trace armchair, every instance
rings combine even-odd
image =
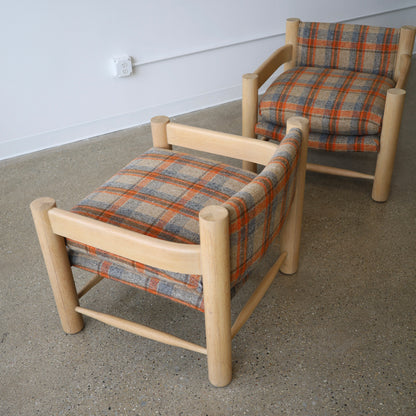
[[[307,117],[310,123],[309,148],[335,152],[376,152],[377,158],[374,175],[339,168],[308,163],[307,170],[331,174],[373,180],[372,198],[376,201],[386,201],[389,195],[405,94],[406,79],[409,71],[415,35],[415,27],[407,26],[397,29],[348,24],[303,22],[296,18],[289,18],[286,24],[286,44],[275,52],[254,72],[243,76],[242,131],[244,136],[280,142],[285,133],[285,120],[293,115]],[[258,90],[283,63],[285,71],[273,81],[258,103]],[[251,163],[245,163],[247,169],[255,169]]]
[[[231,341],[257,306],[279,270],[289,274],[296,273],[299,254],[308,130],[308,120],[292,117],[287,124],[288,133],[279,145],[169,122],[166,116],[152,118],[153,148],[135,159],[69,211],[58,209],[53,198],[39,198],[31,203],[31,210],[63,329],[66,333],[75,334],[83,328],[83,315],[147,338],[207,355],[209,381],[216,386],[226,386],[232,379]],[[80,298],[103,279],[108,278],[171,300],[203,312],[205,319],[206,346],[201,346],[158,330],[80,305]],[[279,234],[281,238],[281,253],[231,326],[231,297],[246,280],[271,243]],[[266,165],[259,175],[226,164],[172,150],[172,144]],[[88,284],[77,292],[71,267],[77,267],[96,274]]]

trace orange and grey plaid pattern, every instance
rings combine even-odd
[[[297,66],[307,66],[333,68],[383,75],[392,78],[397,54],[400,30],[392,28],[386,28],[361,25],[333,23],[301,22],[298,31]]]
[[[199,225],[198,216],[201,209],[209,205],[220,205],[250,182],[255,175],[237,168],[205,159],[163,149],[150,149],[125,167],[104,184],[73,208],[73,212],[143,234],[169,241],[192,244],[199,244]],[[109,278],[114,279],[202,310],[203,302],[201,275],[188,275],[164,271],[139,263],[72,241],[68,241],[69,255],[73,265]]]
[[[144,234],[170,241],[193,244],[199,244],[199,232],[198,213],[204,207],[210,205],[224,205],[230,212],[231,276],[232,294],[244,282],[251,267],[264,254],[272,239],[277,235],[288,212],[293,196],[294,172],[301,140],[301,132],[295,129],[282,143],[279,150],[261,174],[257,176],[249,172],[205,159],[163,149],[152,149],[133,161],[74,208],[74,212]],[[198,275],[187,275],[160,270],[69,240],[67,244],[72,265],[162,296],[202,311],[204,307],[202,278]]]
[[[268,88],[261,101],[259,108],[259,122],[256,127],[256,134],[278,140],[283,137],[281,127],[285,126],[287,119],[295,115],[306,117],[310,120],[311,136],[310,134],[311,147],[335,151],[356,150],[367,151],[378,151],[372,146],[368,146],[380,132],[386,97],[388,89],[394,87],[394,82],[389,78],[379,75],[327,68],[301,67],[296,67],[281,74]],[[313,138],[317,144],[313,145]],[[362,141],[362,146],[358,145]]]
[[[309,132],[308,147],[310,148],[328,151],[343,151],[366,152],[378,152],[380,148],[380,135],[360,136],[331,135],[320,133]],[[285,127],[262,121],[256,124],[256,133],[261,138],[266,140],[271,139],[280,142],[285,137],[286,131]]]
[[[292,129],[281,142],[279,148],[262,172],[247,185],[223,204],[229,211],[230,224],[231,268],[231,286],[236,287],[244,282],[252,266],[263,257],[272,242],[279,233],[288,215],[293,199],[295,191],[296,171],[302,137],[300,129]]]

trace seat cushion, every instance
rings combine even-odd
[[[328,151],[337,151],[344,152],[348,151],[357,152],[378,152],[380,148],[380,136],[378,135],[355,136],[337,135],[332,135],[321,133],[314,133],[312,132],[309,134],[308,147],[311,148]],[[260,121],[256,126],[256,133],[261,138],[275,140],[279,142],[285,137],[286,132],[286,128],[275,124]]]
[[[199,244],[199,227],[198,216],[201,209],[209,205],[221,205],[240,190],[254,178],[255,174],[231,166],[186,154],[163,149],[151,149],[130,163],[110,179],[73,208],[73,212],[150,236],[169,241],[191,244]],[[203,311],[202,283],[200,275],[188,275],[159,270],[73,241],[68,240],[67,244],[72,265],[134,286],[171,299]]]
[[[389,78],[379,75],[327,68],[301,67],[296,67],[281,74],[268,88],[261,101],[259,111],[259,123],[269,123],[273,125],[285,126],[287,119],[294,115],[307,117],[310,121],[310,128],[312,133],[349,136],[365,136],[378,135],[380,132],[386,97],[388,89],[394,87],[394,81]]]

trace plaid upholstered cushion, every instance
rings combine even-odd
[[[316,133],[310,132],[308,143],[308,147],[311,148],[328,151],[343,151],[366,152],[378,152],[380,148],[380,135],[355,136],[335,135],[330,135],[322,133]],[[262,121],[256,124],[256,132],[260,138],[276,140],[280,142],[285,136],[287,128]]]
[[[261,100],[259,114],[259,124],[269,123],[273,125],[284,126],[288,118],[295,115],[299,115],[309,118],[311,125],[311,132],[329,135],[358,136],[372,136],[380,133],[385,101],[388,89],[394,87],[394,83],[391,79],[377,75],[336,69],[304,67],[296,67],[281,74],[270,86]],[[263,134],[257,129],[257,134]]]
[[[287,215],[294,193],[294,175],[301,139],[300,130],[293,130],[282,142],[279,150],[261,174],[257,176],[249,172],[212,161],[162,149],[152,149],[133,161],[74,208],[74,212],[145,234],[171,241],[194,244],[199,244],[198,213],[204,206],[223,204],[230,214],[231,268],[231,280],[232,294],[244,282],[250,269],[258,259],[264,255],[273,238],[277,235]],[[72,265],[171,299],[202,311],[204,307],[201,275],[187,275],[159,270],[76,242],[68,240],[67,244]]]
[[[298,33],[297,66],[307,66],[333,68],[383,75],[392,78],[397,54],[400,29],[386,28],[349,24],[300,22]]]
[[[255,175],[237,168],[181,153],[160,149],[151,149],[130,163],[104,184],[73,208],[73,212],[144,234],[170,241],[193,244],[199,244],[199,211],[205,206],[222,204],[247,184]],[[73,265],[112,279],[118,280],[202,310],[203,303],[201,275],[187,275],[163,271],[104,252],[72,241],[68,241],[69,255]]]

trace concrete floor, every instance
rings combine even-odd
[[[136,337],[87,318],[85,330],[76,335],[65,335],[61,329],[29,211],[29,203],[38,196],[53,196],[61,208],[69,208],[96,186],[150,145],[150,128],[144,126],[1,162],[1,212],[0,373],[0,415],[7,415],[286,415],[416,415],[416,183],[414,177],[416,150],[414,123],[416,104],[416,66],[413,62],[390,199],[382,205],[371,200],[371,182],[307,173],[304,221],[299,272],[293,276],[279,276],[254,314],[233,342],[233,381],[227,388],[217,389],[208,384],[206,362],[203,356]],[[83,299],[84,305],[117,314],[173,333],[195,342],[204,343],[202,314],[192,310],[110,281],[104,281]],[[177,117],[176,121],[236,133],[240,132],[240,102],[229,104]],[[374,166],[374,155],[329,155],[310,151],[310,160],[336,159],[338,164],[371,172]],[[252,289],[254,282],[249,282],[232,302],[234,316]],[[88,277],[77,271],[77,282],[81,285]]]

